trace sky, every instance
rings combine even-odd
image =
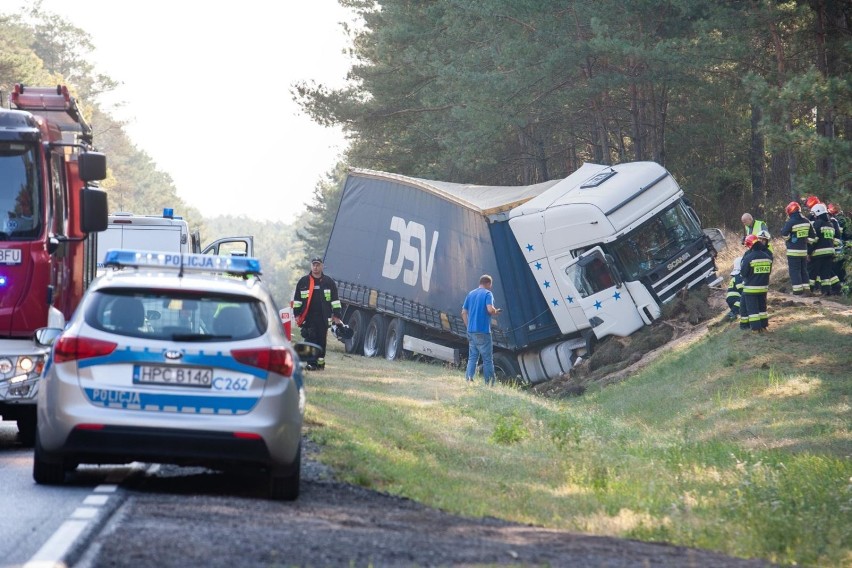
[[[172,176],[179,197],[208,217],[228,214],[289,223],[311,202],[316,184],[332,169],[346,144],[341,130],[316,126],[291,99],[290,86],[297,81],[314,81],[333,87],[341,87],[351,63],[343,52],[349,44],[340,22],[353,20],[353,15],[334,0],[257,0],[221,1],[150,0],[131,2],[119,0],[43,0],[43,9],[56,14],[88,33],[96,49],[88,57],[97,70],[122,84],[112,96],[99,102],[116,118],[127,122],[126,130],[133,143],[153,159],[158,169]],[[32,0],[0,0],[0,12],[13,13]],[[161,211],[132,211],[138,214],[157,214]],[[123,107],[111,107],[115,101],[123,101]]]

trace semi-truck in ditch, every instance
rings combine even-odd
[[[491,320],[497,374],[535,384],[562,375],[574,365],[577,357],[592,351],[595,342],[609,335],[627,336],[660,317],[662,305],[684,289],[717,284],[714,243],[722,242],[718,230],[705,230],[675,179],[664,167],[651,161],[611,165],[585,164],[566,178],[527,186],[481,186],[428,180],[357,168],[349,171],[325,254],[325,268],[337,283],[347,325],[353,328],[353,337],[345,342],[347,352],[394,359],[416,353],[460,364],[467,352],[466,331],[459,312],[467,292],[478,285],[480,274],[491,274],[496,305],[505,309]]]

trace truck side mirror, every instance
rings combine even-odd
[[[85,188],[80,192],[81,214],[81,230],[86,233],[98,232],[105,231],[108,227],[108,214],[107,195],[104,191],[95,189]]]
[[[106,158],[105,154],[96,152],[83,152],[78,157],[78,166],[80,178],[85,182],[102,180],[106,178],[107,169],[106,168]]]

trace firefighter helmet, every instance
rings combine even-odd
[[[800,212],[801,208],[798,202],[792,201],[787,205],[785,210],[787,215],[789,216],[796,212]]]
[[[767,229],[762,229],[757,233],[757,237],[760,239],[770,240],[771,236]]]
[[[811,208],[811,212],[816,216],[819,216],[827,213],[827,209],[824,203],[817,203]]]
[[[827,207],[827,211],[832,215],[836,215],[840,213],[840,209],[837,205],[833,203],[829,203]]]
[[[818,197],[814,196],[809,196],[806,200],[805,204],[809,209],[814,207],[815,205],[820,203],[820,201]]]
[[[746,237],[744,242],[745,246],[749,249],[751,249],[754,244],[758,241],[758,236],[754,234],[751,234]]]
[[[731,276],[735,276],[741,273],[741,266],[742,256],[741,256],[734,258],[731,274]]]

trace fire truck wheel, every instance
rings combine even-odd
[[[33,412],[17,418],[17,424],[20,442],[27,447],[31,447],[35,444],[36,428],[36,415],[34,409]]]

